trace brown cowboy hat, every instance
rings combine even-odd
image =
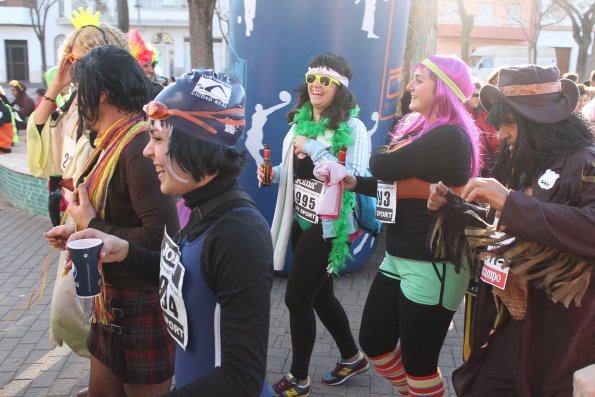
[[[567,79],[559,79],[559,69],[555,67],[543,67],[535,65],[523,65],[503,68],[499,71],[497,86],[487,85],[480,90],[480,100],[483,107],[489,112],[493,104],[502,103],[507,105],[524,117],[532,121],[543,124],[553,124],[564,120],[570,116],[575,109],[579,98],[579,92],[575,83]]]

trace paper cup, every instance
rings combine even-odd
[[[99,253],[103,243],[101,239],[91,238],[72,241],[67,244],[72,262],[73,266],[73,275],[75,283],[77,296],[85,298],[94,297],[100,294],[101,282],[101,275],[99,271]]]

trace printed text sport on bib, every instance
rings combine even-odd
[[[397,182],[391,183],[380,181],[377,182],[377,196],[376,219],[384,223],[395,223],[397,202]]]
[[[294,183],[294,207],[298,216],[309,222],[316,224],[320,221],[316,213],[319,203],[325,191],[325,187],[323,182],[313,179],[296,179]]]
[[[159,287],[160,299],[160,303],[168,330],[173,339],[185,350],[188,343],[188,325],[187,314],[182,294],[185,269],[181,263],[180,250],[177,244],[168,236],[167,231],[165,231],[161,248],[160,271],[160,283]]]

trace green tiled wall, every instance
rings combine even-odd
[[[44,216],[48,216],[48,195],[47,180],[38,178],[29,175],[20,173],[0,166],[0,196],[6,201],[15,207],[33,214]]]

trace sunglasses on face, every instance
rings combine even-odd
[[[472,97],[475,98],[479,97],[480,94],[478,93],[474,93],[473,92]]]
[[[313,84],[316,80],[323,87],[327,87],[331,85],[331,83],[335,83],[338,86],[342,85],[339,81],[329,76],[310,73],[306,73],[305,75],[305,79],[306,83],[311,84]]]
[[[67,57],[70,62],[74,64],[74,63],[78,61],[79,59],[74,56],[72,52],[71,52],[67,54]]]

